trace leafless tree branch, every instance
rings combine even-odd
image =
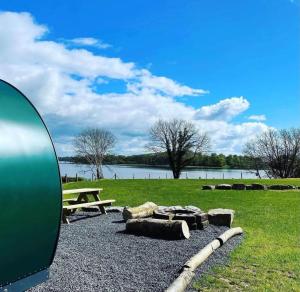
[[[97,179],[103,178],[102,163],[104,158],[113,147],[114,147],[116,140],[115,136],[109,131],[102,129],[95,128],[91,128],[82,131],[79,135],[75,137],[74,142],[74,148],[77,156],[84,158],[91,167],[92,172],[94,173],[94,168],[96,171],[96,175]]]
[[[263,162],[268,176],[274,178],[286,178],[299,176],[300,158],[300,129],[295,129],[291,129],[275,130],[271,129],[246,144],[244,152],[247,155],[254,161],[259,160]]]
[[[179,178],[183,168],[187,166],[195,158],[196,154],[207,150],[209,146],[209,140],[207,134],[200,134],[194,124],[183,120],[173,119],[175,120],[168,121],[160,120],[155,123],[150,130],[150,137],[151,143],[147,146],[150,150],[157,153],[166,152],[169,160],[169,164],[175,179]]]

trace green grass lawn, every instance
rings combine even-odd
[[[64,185],[65,189],[88,187],[100,187],[104,189],[101,199],[107,199],[112,198],[116,200],[116,205],[125,206],[125,205],[134,206],[147,201],[152,201],[161,205],[195,205],[204,210],[220,207],[234,209],[236,212],[233,226],[241,226],[245,232],[245,238],[243,242],[232,254],[228,265],[216,268],[207,275],[194,283],[194,287],[202,291],[234,290],[261,291],[300,291],[300,190],[284,191],[228,191],[224,190],[202,191],[200,185],[209,184],[241,182],[241,180],[231,180],[104,180],[92,182],[85,182],[71,183]],[[300,186],[300,179],[291,179],[287,180],[242,180],[246,183],[258,182],[268,184],[292,184]]]

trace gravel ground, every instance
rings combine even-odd
[[[126,234],[124,232],[125,226],[120,213],[109,213],[105,215],[96,216],[74,221],[69,225],[62,225],[59,243],[55,258],[50,270],[50,280],[30,290],[31,291],[116,291],[162,291],[167,288],[176,277],[183,263],[196,253],[208,243],[229,228],[223,227],[210,226],[204,231],[191,231],[191,237],[187,240],[174,240],[170,241]],[[197,271],[196,278],[199,279],[200,275],[214,265],[227,263],[229,253],[242,241],[242,236],[236,236],[228,241],[225,245],[218,249]],[[72,218],[80,219],[87,214],[80,213]]]

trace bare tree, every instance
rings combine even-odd
[[[258,159],[263,162],[268,177],[279,178],[297,177],[299,174],[300,152],[300,129],[278,130],[280,131],[270,129],[255,139],[247,143],[244,151],[251,159],[256,160]]]
[[[261,159],[257,150],[256,145],[253,141],[250,141],[246,143],[246,144],[243,151],[246,156],[249,157],[250,161],[252,162],[250,167],[255,170],[255,174],[261,179],[261,174],[260,172],[261,168],[264,168],[264,166],[262,163]]]
[[[173,178],[178,179],[183,169],[183,168],[190,164],[197,154],[207,150],[209,144],[209,140],[207,134],[200,134],[192,123],[183,120],[173,119],[175,120],[168,121],[160,120],[155,123],[150,130],[150,137],[151,141],[148,148],[157,153],[166,152],[168,157],[170,167],[173,173]]]
[[[84,159],[90,166],[97,179],[103,178],[102,163],[104,158],[113,147],[114,147],[116,140],[115,136],[109,131],[103,129],[93,128],[89,128],[91,129],[86,129],[82,131],[79,135],[75,137],[74,142],[74,148],[76,153],[79,157]]]

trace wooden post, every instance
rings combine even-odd
[[[78,182],[78,174],[76,172],[76,182]]]
[[[241,171],[241,179],[243,179],[243,175]]]
[[[150,180],[150,172],[148,177],[149,177]]]
[[[66,173],[65,175],[65,183],[69,182],[68,181],[68,178]]]
[[[116,172],[114,175],[114,178],[116,181],[117,177]]]
[[[222,176],[223,178],[224,181],[224,172]]]
[[[135,175],[133,174],[132,178],[135,179]]]

